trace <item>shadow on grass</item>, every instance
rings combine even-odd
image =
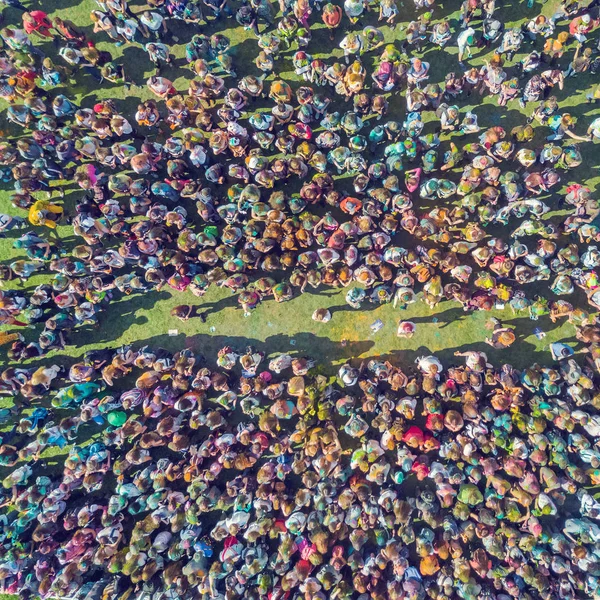
[[[307,332],[292,336],[285,334],[278,334],[268,337],[264,342],[257,339],[233,335],[215,335],[199,334],[188,336],[181,334],[176,336],[160,335],[137,342],[135,347],[147,345],[152,348],[163,348],[172,352],[187,348],[198,354],[202,355],[208,364],[214,364],[219,350],[226,346],[243,353],[250,346],[257,350],[265,353],[267,359],[281,353],[287,353],[294,357],[312,357],[316,355],[326,357],[324,361],[328,365],[323,365],[327,371],[334,368],[333,364],[342,360],[352,359],[364,355],[374,346],[374,342],[369,340],[341,343]]]
[[[141,310],[150,310],[154,305],[160,301],[170,297],[168,293],[164,292],[154,292],[149,294],[139,294],[131,296],[124,296],[119,300],[110,304],[110,314],[106,315],[111,319],[103,321],[99,328],[83,327],[77,330],[75,335],[85,336],[85,344],[94,344],[119,339],[131,326],[143,324],[149,322],[146,316],[136,314]]]

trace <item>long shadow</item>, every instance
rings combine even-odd
[[[387,361],[409,371],[415,371],[414,363],[417,358],[434,354],[442,363],[445,369],[453,366],[464,365],[465,359],[459,356],[455,356],[455,352],[477,351],[485,353],[490,363],[496,367],[505,363],[512,364],[513,360],[510,349],[497,350],[481,341],[473,344],[449,347],[433,352],[424,345],[415,350],[400,349],[385,353],[377,357],[378,360]],[[526,354],[528,358],[527,364],[531,365],[537,362],[550,367],[549,353],[547,351],[539,350],[532,344],[522,340],[516,343],[520,344],[519,351]]]
[[[227,296],[217,301],[212,302],[208,303],[202,303],[198,305],[198,308],[201,312],[205,312],[209,314],[213,314],[218,313],[225,308],[238,307],[237,294],[235,295]]]
[[[319,365],[327,371],[335,369],[333,364],[341,360],[353,359],[366,353],[374,346],[374,342],[370,340],[348,342],[344,344],[307,332],[292,336],[285,334],[278,334],[268,337],[264,342],[257,339],[238,336],[198,334],[191,336],[180,334],[176,336],[160,335],[137,342],[135,347],[147,345],[152,348],[160,347],[170,351],[178,351],[185,347],[203,356],[208,364],[214,363],[218,352],[221,348],[228,346],[239,352],[244,352],[248,346],[265,353],[267,357],[282,353],[287,353],[293,356],[305,356],[312,357],[318,355],[325,357],[325,361],[318,361]]]
[[[414,317],[409,320],[415,323],[437,323],[439,328],[444,328],[453,323],[459,322],[466,319],[471,313],[465,311],[460,307],[455,307],[442,311],[444,312],[436,312],[433,317],[429,315],[418,317]]]
[[[335,306],[328,307],[328,309],[332,315],[337,312],[365,312],[369,312],[377,309],[381,307],[381,304],[366,301],[361,305],[360,309],[355,309],[347,304],[343,304]]]
[[[329,297],[335,296],[339,292],[339,288],[333,288],[321,286],[315,289],[311,289],[309,293],[312,297],[312,295]]]
[[[564,324],[564,320],[557,320],[554,324],[548,316],[543,316],[536,320],[533,320],[526,316],[519,316],[515,318],[503,320],[503,324],[506,325],[514,326],[518,341],[536,334],[536,330],[541,331],[547,334],[549,332],[560,327]]]
[[[84,325],[64,333],[68,347],[73,346],[78,347],[113,342],[121,337],[131,326],[144,324],[148,322],[148,316],[136,314],[141,310],[150,310],[157,302],[171,297],[165,292],[154,292],[150,294],[139,294],[131,296],[126,296],[115,302],[111,302],[108,311],[103,306],[99,315],[99,326]],[[34,329],[23,332],[27,342],[36,341],[44,324],[38,324]],[[64,357],[57,353],[51,356],[51,360],[60,360],[60,363],[69,366],[78,360],[77,358]],[[28,363],[28,367],[42,363],[50,357],[46,356]]]
[[[147,316],[135,314],[140,310],[149,310],[159,301],[169,298],[169,294],[165,292],[154,292],[150,294],[139,294],[131,296],[125,296],[120,300],[111,304],[107,316],[111,318],[102,322],[98,328],[90,329],[86,329],[82,328],[76,331],[73,336],[73,341],[77,343],[82,341],[76,337],[81,331],[81,334],[85,333],[86,338],[85,340],[86,344],[96,344],[102,342],[107,342],[118,338],[133,325],[139,325],[148,322]]]

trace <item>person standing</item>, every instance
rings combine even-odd
[[[473,44],[475,39],[475,31],[472,27],[468,27],[459,34],[457,39],[458,53],[458,60],[461,67],[465,66],[463,62],[464,58],[471,58],[472,54],[470,48]]]

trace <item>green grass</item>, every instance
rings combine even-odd
[[[168,290],[120,298],[103,307],[98,328],[82,327],[72,334],[70,347],[37,361],[72,363],[87,350],[129,344],[159,346],[175,351],[187,346],[212,360],[221,346],[228,344],[242,349],[251,344],[269,354],[285,351],[293,354],[313,356],[328,373],[348,358],[359,359],[374,356],[385,356],[400,364],[409,365],[421,354],[433,352],[449,363],[453,362],[453,351],[468,348],[483,349],[494,362],[510,362],[517,366],[549,360],[548,344],[554,340],[573,340],[574,328],[563,322],[553,325],[548,318],[533,322],[525,315],[515,315],[508,310],[485,313],[464,313],[457,303],[443,302],[433,311],[420,301],[402,312],[389,305],[377,306],[365,304],[362,311],[354,311],[344,302],[345,290],[325,289],[307,293],[283,304],[270,301],[261,304],[248,319],[237,306],[236,297],[224,290],[213,287],[201,301],[189,293],[175,293]],[[86,107],[100,99],[113,98],[126,115],[131,115],[139,99],[152,97],[146,88],[134,88],[128,92],[117,86],[106,85],[98,89],[88,75],[79,73],[72,87],[64,91]],[[211,33],[221,28],[233,40],[237,74],[256,73],[253,61],[257,47],[253,36],[230,21],[223,21],[201,29]],[[495,105],[495,99],[487,95],[461,107],[475,110],[483,127],[499,123],[507,129],[523,121],[524,115],[512,105],[503,109]],[[597,111],[583,101],[592,82],[589,78],[571,79],[563,92],[557,92],[561,106],[569,106],[582,120],[577,131],[584,131]],[[111,51],[116,59],[123,60],[132,79],[141,86],[151,73],[151,66],[144,52],[137,46],[118,48],[95,35],[98,48]],[[495,351],[482,342],[489,333],[484,324],[491,314],[516,327],[518,340],[509,351]],[[184,44],[197,29],[177,23],[178,44],[173,46],[177,61],[164,74],[174,80],[178,89],[184,91],[191,76],[184,59]],[[96,4],[89,0],[70,7],[70,0],[59,0],[50,15],[66,17],[90,34],[89,12]],[[441,81],[446,73],[457,68],[455,47],[443,53],[425,49],[425,58],[431,62],[431,81]],[[594,189],[598,182],[594,149],[591,144],[584,144],[585,161],[580,168],[568,174],[568,181],[584,181]],[[311,48],[313,55],[325,57],[342,55],[337,44],[345,32],[339,31],[333,48],[323,27],[317,22]],[[170,316],[171,307],[181,303],[198,304],[210,314],[205,325],[197,318],[184,323]],[[499,16],[511,22],[536,14],[537,8],[527,12],[522,3],[499,9]],[[396,326],[399,319],[411,319],[417,323],[417,334],[410,340],[396,338]],[[290,62],[290,50],[277,63],[278,75],[298,86]],[[413,9],[404,7],[403,24],[394,31],[383,27],[388,42],[403,37],[402,28],[414,15]],[[0,260],[9,262],[20,256],[12,248],[12,237],[0,240]],[[390,117],[402,118],[405,112],[404,98],[397,94],[390,98]],[[321,307],[330,307],[334,318],[327,324],[315,323],[311,318],[313,311]],[[72,211],[81,193],[73,184],[66,184],[66,209]],[[10,203],[7,186],[0,194],[0,211],[20,214]],[[64,225],[59,231],[68,248],[80,242]],[[447,17],[455,21],[458,13],[436,6],[436,18]],[[29,289],[48,279],[46,274],[31,278],[25,285]],[[371,334],[370,325],[379,318],[386,324],[381,331]],[[481,64],[486,56],[476,50],[471,64]],[[409,246],[415,243],[401,233],[396,243]],[[548,131],[538,126],[535,142],[539,144]],[[19,15],[7,8],[5,22],[12,22]],[[548,333],[541,341],[533,332],[537,326]],[[548,3],[542,8],[546,14],[552,14],[555,3]],[[26,330],[25,336],[34,340],[38,330]],[[0,406],[11,406],[11,398],[0,398]],[[47,43],[44,48],[51,54],[55,51]],[[265,110],[268,104],[257,102],[257,106]],[[188,214],[195,214],[194,207],[188,206]],[[347,181],[339,179],[338,184],[347,186]],[[176,335],[168,335],[169,330],[177,330]],[[500,234],[506,236],[509,230],[505,228]],[[366,56],[368,64],[375,56]]]
[[[167,291],[123,298],[107,306],[100,315],[100,329],[84,328],[71,336],[72,343],[63,354],[65,358],[78,356],[87,349],[139,342],[176,350],[186,345],[210,357],[226,342],[240,347],[252,343],[273,352],[287,350],[310,354],[319,360],[336,363],[345,358],[395,354],[398,359],[410,361],[426,349],[448,358],[455,349],[469,347],[482,348],[487,333],[484,324],[489,314],[465,314],[456,303],[443,302],[433,311],[420,302],[403,311],[384,306],[356,312],[345,305],[344,290],[325,289],[298,297],[287,303],[265,302],[245,319],[234,298],[222,290],[212,289],[201,301],[191,295]],[[86,107],[103,98],[114,98],[125,114],[131,115],[139,99],[152,97],[143,82],[151,73],[151,64],[138,44],[117,48],[102,36],[94,36],[99,49],[112,52],[115,59],[123,61],[130,76],[143,87],[128,91],[110,84],[99,88],[87,74],[78,73],[75,84],[66,92]],[[518,341],[508,353],[488,351],[491,357],[521,365],[532,359],[547,360],[547,342],[573,337],[574,329],[568,325],[553,325],[546,318],[535,324],[526,317],[503,311],[497,315],[517,327]],[[257,48],[253,35],[229,20],[201,28],[209,34],[220,29],[232,39],[236,69],[239,75],[256,71],[253,61]],[[497,106],[493,97],[486,95],[481,99],[473,97],[470,104],[461,103],[461,109],[475,109],[482,127],[499,124],[508,129],[525,119],[515,102],[503,109]],[[591,83],[590,77],[570,79],[564,91],[557,93],[561,107],[568,107],[582,120],[576,130],[583,132],[597,111],[584,100]],[[177,22],[179,43],[173,46],[177,60],[174,67],[164,71],[180,91],[185,91],[191,76],[184,59],[184,44],[197,29]],[[89,12],[96,4],[91,0],[74,5],[70,0],[57,0],[50,15],[66,17],[90,34]],[[425,59],[431,62],[431,81],[441,81],[447,72],[457,69],[456,48],[451,45],[444,53],[425,48]],[[197,319],[184,323],[170,317],[170,308],[181,303],[206,304],[211,313],[205,325]],[[319,21],[314,28],[312,54],[323,58],[342,55],[337,45],[345,32],[339,30],[333,47]],[[584,181],[593,188],[598,184],[593,144],[584,144],[585,165],[567,175],[568,181]],[[510,24],[539,13],[539,5],[528,11],[522,2],[509,4],[498,10],[499,17]],[[416,320],[418,333],[410,340],[400,340],[394,335],[399,318]],[[402,29],[415,14],[412,7],[401,7],[403,24],[394,30],[383,27],[387,41],[404,38]],[[290,62],[291,49],[275,64],[279,76],[297,84]],[[435,7],[434,18],[448,17],[456,24],[458,1]],[[317,307],[337,308],[329,324],[314,323],[310,317]],[[404,98],[396,94],[390,98],[390,116],[401,118],[405,110]],[[0,240],[0,260],[12,260],[18,255],[11,247],[11,239]],[[80,194],[71,183],[67,188],[66,206],[72,208]],[[0,210],[20,214],[9,204],[5,190],[0,196]],[[371,336],[369,325],[379,317],[386,324],[383,330]],[[488,55],[476,50],[471,63],[479,66]],[[541,342],[532,333],[536,325],[549,333]],[[535,143],[540,143],[549,130],[538,126]],[[543,6],[543,13],[551,15],[557,2],[550,2]],[[46,279],[36,275],[26,285],[30,288]],[[6,8],[7,24],[19,14]],[[400,234],[399,245],[415,243]],[[166,336],[169,329],[178,329],[179,335],[172,337]],[[364,59],[370,68],[375,57],[373,53]],[[61,236],[69,237],[69,227],[62,227]],[[70,245],[81,242],[70,236]],[[132,4],[137,13],[143,6]],[[50,44],[44,44],[49,53],[53,52]],[[536,242],[531,238],[526,241],[531,245]],[[256,104],[264,109],[268,103]],[[192,206],[188,213],[195,214]]]
[[[548,360],[547,346],[550,341],[573,338],[574,328],[567,324],[552,324],[547,318],[533,323],[526,315],[516,316],[507,310],[492,313],[517,327],[518,341],[509,352],[495,352],[482,343],[488,331],[483,327],[490,314],[464,314],[457,303],[443,302],[433,311],[420,301],[405,311],[397,311],[390,305],[354,311],[344,301],[345,290],[324,289],[303,295],[283,304],[268,301],[259,306],[249,318],[244,318],[234,296],[214,287],[201,301],[188,293],[174,293],[169,290],[122,298],[106,306],[100,315],[100,328],[83,327],[71,336],[72,345],[59,355],[68,361],[92,348],[113,347],[126,343],[157,345],[174,350],[187,346],[211,358],[223,344],[239,347],[253,344],[270,352],[290,351],[310,355],[322,362],[336,364],[347,358],[389,355],[402,362],[410,362],[421,352],[434,352],[449,360],[455,349],[484,348],[492,359],[523,365],[532,360]],[[138,45],[116,47],[102,36],[93,36],[99,49],[111,51],[116,60],[123,60],[130,77],[144,87],[128,90],[109,84],[99,88],[87,74],[78,73],[74,84],[66,93],[77,98],[82,106],[90,106],[99,99],[113,98],[126,115],[131,115],[140,99],[153,97],[143,83],[153,70],[147,56]],[[232,39],[236,69],[239,75],[256,72],[253,61],[257,48],[254,36],[228,20],[200,28],[205,32],[224,31]],[[477,113],[482,127],[499,124],[508,129],[526,118],[513,101],[508,108],[498,108],[495,97],[471,97],[470,104],[460,103],[462,110],[471,109]],[[577,129],[581,134],[598,111],[585,102],[585,94],[592,84],[591,77],[570,79],[563,91],[556,92],[562,109],[567,107],[581,119]],[[184,58],[184,44],[197,29],[177,22],[178,44],[172,46],[177,59],[173,68],[164,70],[164,75],[174,80],[178,90],[184,92],[191,77]],[[71,6],[71,0],[58,0],[51,15],[66,17],[90,34],[89,12],[96,4],[90,0]],[[451,45],[444,53],[425,48],[424,56],[431,64],[431,81],[441,81],[447,72],[457,69],[456,48]],[[584,165],[566,175],[563,182],[584,181],[594,189],[598,184],[596,152],[592,144],[583,144]],[[339,30],[333,48],[320,22],[315,25],[311,53],[324,58],[342,55],[337,45],[345,32]],[[170,309],[180,303],[199,304],[210,313],[206,325],[195,319],[183,323],[169,316]],[[506,4],[497,12],[509,25],[539,12],[539,7],[524,10],[524,3]],[[417,333],[410,341],[396,338],[396,323],[401,318],[417,321]],[[276,64],[277,75],[298,85],[290,61],[291,49]],[[394,30],[383,27],[387,42],[403,38],[402,28],[415,14],[411,7],[403,7],[403,24]],[[390,98],[390,117],[402,118],[405,113],[404,97],[397,94]],[[332,307],[333,319],[327,324],[314,323],[310,316],[318,307]],[[0,241],[0,260],[9,261],[19,256],[9,238]],[[459,7],[455,1],[435,8],[434,18],[448,17],[455,23],[458,13],[446,7]],[[73,184],[68,184],[65,204],[70,211],[81,194]],[[6,187],[0,194],[0,210],[14,214],[22,214],[10,204]],[[80,243],[66,225],[59,230],[70,246]],[[385,323],[384,329],[372,335],[369,326],[377,318]],[[488,55],[476,50],[471,64],[479,66]],[[32,277],[25,286],[30,289],[46,279],[46,275]],[[549,130],[537,126],[535,143],[539,145]],[[541,342],[532,332],[538,326],[549,334]],[[5,9],[7,24],[19,15],[11,9]],[[398,245],[410,245],[415,242],[400,233]],[[551,1],[542,8],[544,13],[551,14],[556,3]],[[372,53],[364,61],[371,67],[375,57]],[[177,336],[167,336],[170,329],[178,329]],[[266,109],[268,103],[259,103],[255,106]],[[32,338],[38,332],[29,331],[25,334]],[[536,241],[529,237],[527,242],[531,247]],[[44,44],[49,53],[53,52],[50,44]],[[509,231],[505,227],[501,233],[506,237]],[[135,11],[141,10],[141,6],[132,5]],[[188,214],[196,214],[191,206]]]

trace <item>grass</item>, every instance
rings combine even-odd
[[[265,302],[245,319],[234,298],[222,290],[212,288],[202,301],[210,313],[206,325],[196,319],[183,323],[170,317],[170,308],[181,303],[198,304],[199,300],[191,295],[167,291],[123,298],[108,305],[100,316],[100,329],[83,328],[72,336],[72,344],[62,353],[66,359],[76,357],[88,349],[139,342],[175,350],[186,345],[211,357],[225,342],[238,346],[253,343],[272,352],[286,350],[310,354],[319,360],[336,363],[346,358],[393,354],[409,361],[420,352],[431,351],[448,358],[455,349],[469,347],[482,348],[487,332],[483,326],[489,314],[465,314],[456,303],[443,302],[433,311],[420,302],[401,312],[388,305],[356,312],[345,305],[344,290],[325,289],[303,295],[281,305],[271,301]],[[88,13],[96,4],[91,0],[74,4],[69,0],[57,0],[48,12],[71,20],[97,41],[98,49],[112,51],[115,60],[124,62],[127,71],[135,82],[143,86],[129,91],[111,84],[98,88],[88,74],[78,73],[74,84],[65,92],[84,106],[90,106],[99,99],[113,98],[125,114],[131,114],[139,100],[152,97],[143,82],[152,72],[151,64],[139,45],[116,47],[102,36],[92,36]],[[572,338],[575,329],[568,325],[555,326],[546,318],[535,324],[525,316],[515,316],[507,310],[496,314],[517,327],[518,341],[510,351],[510,360],[519,366],[534,358],[544,361],[549,341]],[[253,61],[257,48],[254,36],[228,19],[199,28],[206,32],[223,31],[231,38],[237,74],[256,73]],[[475,110],[483,127],[499,124],[508,129],[525,119],[515,102],[503,109],[497,106],[495,98],[487,96],[471,99],[472,104],[461,103],[461,109]],[[585,93],[592,83],[589,77],[570,80],[558,97],[561,108],[568,108],[582,120],[577,131],[583,132],[597,110],[585,102]],[[185,91],[191,76],[184,59],[185,42],[199,29],[176,22],[179,43],[173,46],[176,61],[173,67],[164,71],[180,91]],[[431,63],[431,81],[441,81],[447,72],[457,69],[456,48],[452,45],[443,52],[426,48],[423,57]],[[338,44],[345,31],[339,31],[333,45],[320,22],[315,25],[310,52],[317,57],[341,56]],[[569,181],[584,181],[594,189],[598,182],[592,144],[584,144],[585,162],[577,170],[568,174]],[[509,25],[539,13],[539,5],[528,11],[521,2],[505,3],[497,12]],[[400,340],[394,335],[399,318],[416,320],[418,333],[410,340]],[[402,6],[402,24],[394,30],[383,26],[387,42],[402,39],[402,29],[415,15],[412,7]],[[292,50],[276,63],[277,76],[298,85],[290,60]],[[447,17],[456,26],[458,1],[435,7],[434,18]],[[311,321],[312,312],[318,307],[329,307],[335,315],[327,325]],[[390,98],[390,116],[401,119],[405,111],[404,97],[395,95]],[[0,260],[10,261],[17,257],[9,239],[0,240]],[[73,184],[67,184],[66,206],[72,208],[80,195]],[[9,203],[6,189],[0,195],[1,211],[19,214]],[[372,336],[369,325],[378,318],[384,322],[385,328]],[[79,242],[69,232],[70,227],[61,227],[61,234],[71,246]],[[479,66],[488,55],[476,50],[471,63]],[[35,276],[26,283],[28,289],[46,280],[46,276]],[[536,325],[547,332],[547,337],[539,341],[533,332]],[[19,14],[12,9],[5,9],[6,23],[13,21]],[[537,126],[536,144],[540,144],[548,129]],[[485,346],[492,358],[507,360],[507,353],[495,352]],[[556,2],[550,2],[543,6],[543,13],[552,14]],[[400,234],[399,245],[411,245],[411,241]],[[166,335],[170,329],[178,329],[178,334],[172,337]],[[367,64],[375,58],[373,54],[366,57]],[[143,7],[132,3],[136,13]],[[52,54],[51,43],[44,46]],[[260,110],[268,105],[256,103]],[[191,206],[188,214],[196,214]]]

